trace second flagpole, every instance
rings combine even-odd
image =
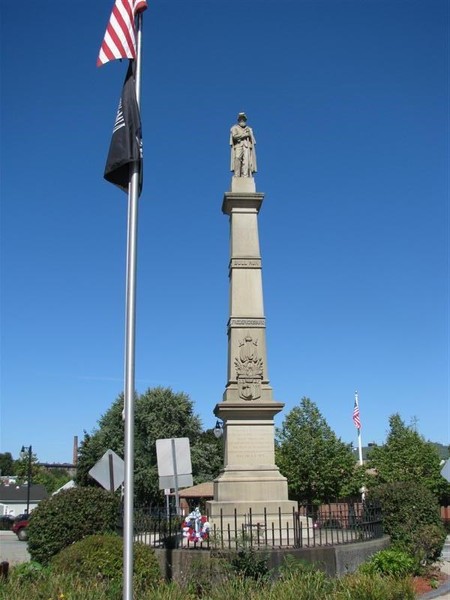
[[[123,551],[124,564],[123,579],[123,600],[133,600],[133,569],[134,559],[133,552],[134,514],[134,413],[135,385],[135,341],[136,319],[136,287],[137,253],[138,211],[139,185],[139,163],[135,162],[130,167],[130,179],[128,197],[127,244],[125,331],[124,404],[125,432],[124,461],[125,465],[124,488],[124,523],[123,538],[124,542]],[[140,106],[141,52],[142,30],[142,13],[137,16],[137,43],[135,76],[137,105]]]
[[[361,427],[357,427],[358,435],[358,442],[359,462],[359,466],[363,466],[362,442],[361,433]],[[360,490],[362,502],[364,503],[365,499],[365,487],[363,486]],[[359,398],[357,390],[355,393],[355,404],[358,408],[358,413],[359,411]]]

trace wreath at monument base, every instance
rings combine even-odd
[[[202,516],[198,508],[197,508],[189,514],[185,519],[182,525],[183,535],[188,541],[196,543],[205,541],[208,537],[210,529],[210,525],[206,516]]]

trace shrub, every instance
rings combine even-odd
[[[365,563],[360,567],[359,571],[365,574],[372,575],[377,574],[385,576],[404,577],[415,573],[417,564],[413,557],[409,554],[401,550],[393,548],[380,551],[375,554]]]
[[[429,490],[418,483],[404,482],[393,484],[384,484],[371,491],[370,499],[380,501],[382,507],[384,532],[391,536],[392,544],[410,553],[418,560],[433,560],[441,551],[445,537],[445,533],[439,514],[439,509],[436,498]],[[425,536],[433,531],[433,536],[429,543],[425,543]],[[418,538],[422,541],[418,546],[417,542]],[[432,530],[428,528],[432,525]]]
[[[319,570],[319,564],[310,562],[303,559],[296,558],[288,553],[284,558],[283,562],[279,569],[279,573],[280,579],[285,579],[303,575],[307,573],[315,572]]]
[[[257,581],[266,578],[269,572],[267,553],[258,551],[251,547],[240,549],[231,559],[230,563],[234,572],[239,576],[247,578],[251,578]]]
[[[355,573],[344,577],[337,581],[334,593],[333,600],[414,600],[415,596],[411,578],[382,577],[381,575],[371,575],[359,573]]]
[[[88,535],[96,533],[114,532],[117,525],[119,501],[114,495],[99,488],[76,488],[63,491],[41,502],[33,512],[33,517],[30,521],[28,547],[32,560],[45,564],[49,562],[51,558],[64,548]]]
[[[44,567],[39,563],[32,561],[18,564],[12,568],[9,576],[12,581],[16,581],[21,583],[26,582],[35,582],[40,580],[44,578],[48,575],[49,571],[48,567]]]
[[[272,594],[263,595],[262,598],[273,598],[287,600],[303,600],[320,599],[335,600],[334,592],[337,581],[329,577],[322,571],[311,569],[307,566],[305,570],[301,567],[298,570],[295,568],[289,572],[283,572],[281,578],[273,584],[272,590]]]
[[[417,560],[421,563],[431,563],[436,561],[439,557],[445,541],[446,535],[445,529],[441,526],[434,524],[429,524],[421,527],[417,532],[411,544],[412,551]]]
[[[58,572],[83,578],[98,580],[121,581],[123,574],[123,539],[117,535],[110,534],[88,536],[66,548],[53,558],[51,564],[52,568]],[[133,572],[135,583],[142,587],[146,587],[157,584],[160,579],[160,569],[154,550],[149,546],[139,543],[134,543],[134,568]]]
[[[410,578],[404,579],[385,577],[378,575],[353,574],[337,579],[328,577],[321,571],[309,571],[302,574],[297,574],[287,579],[259,582],[252,579],[240,577],[230,577],[212,586],[209,592],[204,596],[205,600],[230,600],[234,599],[259,600],[413,600],[415,596]],[[25,581],[0,581],[0,600],[55,600],[65,598],[72,600],[122,600],[121,583],[116,581],[78,577],[57,572],[54,568],[50,574],[35,582]],[[141,600],[197,600],[200,596],[175,583],[171,583],[145,589],[136,589],[135,597]]]

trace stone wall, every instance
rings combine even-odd
[[[390,546],[390,539],[387,535],[378,539],[362,542],[332,546],[308,548],[277,548],[259,552],[268,552],[269,569],[278,569],[283,563],[287,555],[315,564],[317,568],[323,571],[330,576],[338,576],[355,571],[358,566],[364,562],[373,554]],[[155,549],[160,565],[162,574],[168,581],[172,580],[181,583],[185,580],[189,573],[200,567],[206,571],[210,566],[211,556],[214,556],[214,551],[187,549]],[[222,551],[221,556],[226,552]]]

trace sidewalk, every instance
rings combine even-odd
[[[450,535],[448,535],[444,544],[440,559],[440,567],[441,571],[449,576],[448,580],[438,588],[420,596],[417,600],[431,600],[437,598],[450,598]]]
[[[28,552],[28,543],[19,541],[16,535],[11,531],[0,531],[0,562],[6,561],[11,565],[19,564],[30,560],[30,556]]]

